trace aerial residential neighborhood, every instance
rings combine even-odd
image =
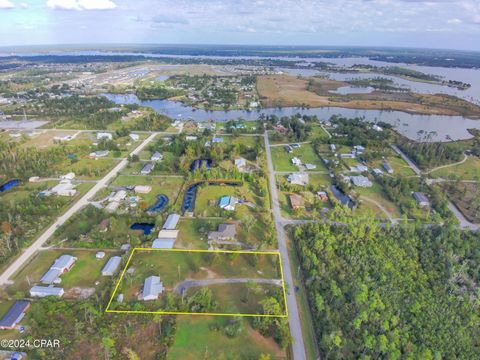
[[[0,359],[145,360],[480,359],[480,39],[477,27],[480,10],[475,1],[253,1],[189,1],[57,0],[39,1],[0,0],[0,353]]]

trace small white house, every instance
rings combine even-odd
[[[150,193],[152,189],[151,186],[145,185],[136,185],[134,188],[134,192],[138,194],[145,194]]]
[[[43,298],[44,297],[51,296],[62,297],[64,293],[64,289],[62,288],[55,287],[51,286],[41,286],[35,285],[37,286],[33,286],[30,290],[30,296]]]
[[[230,211],[234,211],[235,209],[235,207],[238,202],[238,201],[235,197],[231,196],[224,196],[220,198],[219,203],[219,207],[224,210]]]
[[[121,258],[120,256],[113,256],[108,260],[106,264],[102,270],[102,276],[113,276],[116,272],[120,266]]]
[[[97,137],[96,135],[97,140],[107,139],[108,140],[112,140],[113,138],[112,134],[107,132],[101,132],[97,133]]]
[[[73,180],[75,177],[75,173],[71,172],[68,173],[64,175],[60,176],[60,179],[65,180]]]
[[[69,182],[63,182],[53,187],[50,191],[52,193],[59,196],[67,196],[71,197],[76,195],[77,191],[75,188],[75,185]]]
[[[239,158],[235,159],[234,163],[238,170],[242,170],[246,167],[247,163],[246,159],[241,157],[242,158]]]
[[[362,187],[370,187],[373,185],[371,181],[366,177],[361,175],[357,176],[354,176],[350,177],[350,179],[355,186]]]
[[[287,179],[291,184],[303,186],[308,185],[309,181],[309,175],[306,173],[293,173],[289,175],[288,175]]]
[[[163,284],[160,280],[160,276],[151,276],[147,278],[146,278],[144,282],[143,292],[142,293],[142,297],[143,301],[146,301],[157,300],[159,296],[159,294],[162,294],[164,290]]]
[[[301,166],[302,164],[301,160],[299,158],[295,157],[291,159],[291,161],[293,165],[297,166]]]
[[[151,161],[159,161],[163,160],[163,155],[159,152],[155,152],[151,157]]]
[[[141,137],[137,134],[132,133],[128,135],[130,136],[129,137],[134,141],[138,141],[140,138]]]

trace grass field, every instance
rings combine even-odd
[[[133,274],[125,273],[115,294],[124,294],[125,304],[122,309],[132,309],[131,306],[138,302],[137,296],[141,292],[145,278],[152,275],[159,276],[165,288],[164,292],[158,301],[149,301],[147,305],[155,311],[162,311],[161,303],[166,294],[172,294],[175,287],[185,280],[204,280],[237,278],[260,279],[276,279],[281,280],[279,258],[277,254],[225,253],[211,252],[159,251],[135,250],[127,269],[135,269]],[[280,287],[262,285],[258,284],[249,290],[246,284],[213,284],[207,286],[211,290],[217,303],[214,313],[233,313],[244,312],[249,314],[258,313],[261,309],[259,302],[275,290],[282,291]],[[187,290],[186,296],[196,292],[202,288],[197,286]],[[111,306],[115,309],[119,304],[114,300]]]
[[[230,323],[233,319],[228,317],[211,317],[177,316],[177,331],[174,343],[170,349],[167,360],[195,360],[199,359],[210,360],[227,360],[233,355],[240,359],[258,359],[262,353],[270,355],[272,359],[282,360],[286,359],[286,355],[272,339],[266,338],[256,331],[252,329],[249,320],[240,318],[245,329],[237,337],[228,337],[222,329]]]
[[[478,157],[474,157],[470,156],[463,164],[455,165],[444,168],[432,172],[428,175],[434,178],[443,178],[448,179],[449,177],[453,177],[458,178],[462,180],[475,180],[480,181],[480,160]]]
[[[14,284],[7,288],[7,292],[12,295],[20,292],[26,295],[28,291],[34,284],[39,282],[42,277],[58,257],[64,254],[72,255],[78,259],[69,272],[61,276],[61,282],[58,286],[65,288],[65,297],[69,297],[69,292],[74,288],[96,288],[95,282],[100,281],[99,288],[105,278],[101,278],[101,270],[111,255],[118,255],[118,252],[107,252],[105,258],[99,260],[95,258],[96,250],[44,250],[36,253],[31,261],[13,276]]]
[[[190,249],[208,249],[207,237],[209,231],[216,230],[219,224],[223,221],[219,219],[205,220],[207,219],[181,219],[178,226],[179,231],[179,235],[175,244],[175,248]]]
[[[368,188],[355,187],[354,191],[361,195],[373,200],[377,202],[389,213],[391,217],[396,218],[401,217],[401,212],[398,206],[394,203],[390,201],[380,185],[374,182],[372,187]],[[366,201],[362,201],[359,207],[355,209],[355,213],[361,213],[359,214],[367,213],[371,211],[377,216],[383,219],[387,218],[386,217],[385,213],[377,206],[373,203]]]
[[[394,170],[393,176],[399,176],[404,177],[411,176],[415,176],[414,171],[410,167],[402,158],[398,156],[393,155],[388,157],[384,160],[376,160],[367,164],[371,168],[378,168],[384,172],[385,170],[383,164],[386,160]]]
[[[317,166],[318,167],[312,171],[327,171],[321,159],[317,155],[314,150],[312,144],[301,144],[301,147],[298,149],[294,149],[292,153],[287,153],[283,146],[277,146],[271,147],[272,160],[276,171],[298,171],[298,167],[292,164],[293,157],[297,157],[301,160],[303,164],[309,163]]]

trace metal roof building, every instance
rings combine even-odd
[[[119,256],[112,256],[107,262],[102,270],[102,276],[112,276],[115,274],[119,267],[121,261],[121,257]]]
[[[55,287],[51,286],[45,287],[46,286],[41,286],[35,285],[37,286],[33,286],[30,290],[30,295],[33,297],[40,297],[55,296],[59,297],[63,296],[64,292],[64,289],[62,288]]]
[[[172,249],[174,245],[176,239],[170,239],[166,238],[164,239],[155,239],[152,244],[152,248],[161,249]]]
[[[159,276],[151,276],[145,279],[143,291],[142,296],[144,301],[154,300],[158,299],[159,294],[163,293],[164,288]]]
[[[61,255],[60,257],[56,259],[54,263],[51,267],[50,269],[57,269],[63,272],[69,270],[73,265],[77,259],[77,258],[70,255]]]
[[[17,300],[11,307],[5,315],[0,321],[0,329],[13,329],[23,318],[26,312],[30,306],[30,302],[25,300]]]
[[[60,282],[60,276],[62,273],[63,272],[59,269],[50,268],[43,276],[40,281],[41,283],[50,285],[51,284]]]
[[[176,229],[178,222],[180,219],[180,215],[176,214],[170,214],[167,218],[163,226],[163,229],[166,230],[172,230]]]

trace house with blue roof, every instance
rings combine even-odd
[[[236,204],[238,203],[238,199],[232,196],[222,196],[219,201],[219,207],[222,209],[229,211],[234,211],[235,209]]]

